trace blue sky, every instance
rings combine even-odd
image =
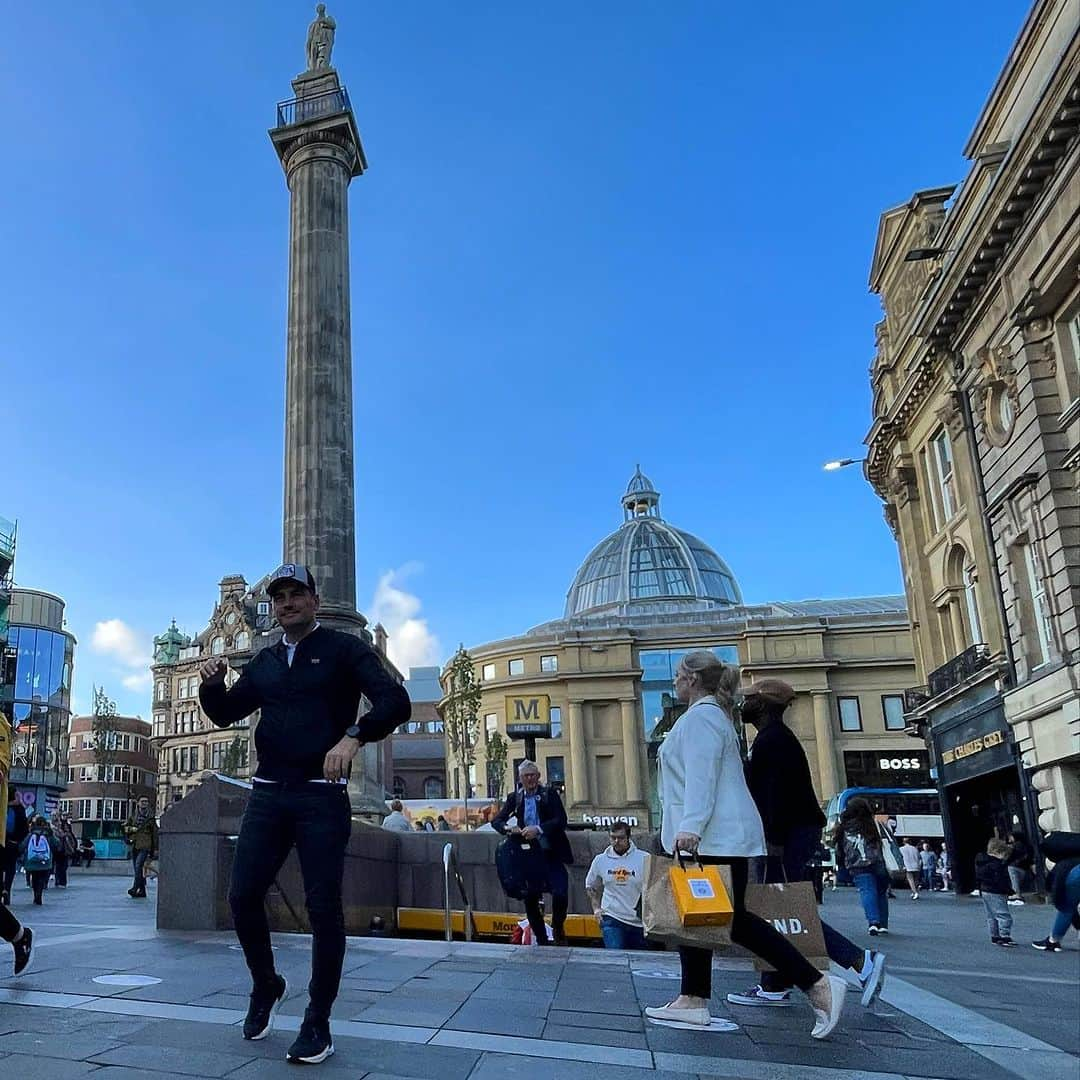
[[[328,4],[339,25],[334,60],[351,95],[371,169],[351,187],[359,603],[392,623],[401,660],[443,659],[456,645],[507,636],[557,615],[583,555],[622,520],[618,498],[638,461],[662,492],[665,517],[708,541],[729,561],[749,601],[899,592],[898,556],[876,500],[856,469],[824,475],[822,461],[859,452],[869,421],[868,372],[879,305],[865,285],[878,216],[919,189],[963,178],[962,147],[1028,9],[1020,0],[825,5],[608,2],[405,4],[373,0]],[[189,632],[203,627],[225,572],[256,578],[279,561],[288,192],[266,132],[299,69],[312,4],[116,3],[56,3],[9,8],[0,47],[8,150],[0,212],[0,362],[6,444],[0,515],[19,520],[18,583],[62,594],[76,636],[75,705],[86,708],[92,682],[104,683],[125,712],[149,713],[144,666],[151,638],[174,617]]]

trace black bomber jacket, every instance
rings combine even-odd
[[[288,664],[286,648],[282,641],[255,654],[231,689],[221,684],[201,685],[199,695],[203,710],[217,727],[228,727],[260,708],[261,712],[254,736],[258,760],[257,777],[267,780],[289,782],[322,779],[325,754],[344,736],[347,726],[358,724],[361,743],[380,741],[411,716],[411,705],[406,691],[388,672],[373,649],[355,636],[319,626],[296,645],[292,666]],[[371,702],[372,709],[357,720],[361,694]]]

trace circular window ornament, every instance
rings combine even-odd
[[[985,413],[985,425],[989,441],[996,446],[1004,445],[1011,436],[1015,425],[1016,411],[1014,396],[1007,384],[1003,382],[996,382],[990,388],[986,398]]]
[[[226,624],[229,626],[233,626],[237,620],[237,616],[235,612],[229,612],[226,618]]]

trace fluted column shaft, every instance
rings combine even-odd
[[[620,701],[626,792],[627,801],[631,803],[643,801],[641,773],[641,730],[638,720],[637,702],[632,699]]]
[[[838,792],[836,765],[830,707],[830,692],[816,692],[812,694],[813,704],[815,739],[821,788],[819,795],[822,799],[829,799]]]
[[[589,802],[589,792],[582,702],[570,701],[568,705],[568,724],[567,729],[570,746],[571,764],[571,805]]]

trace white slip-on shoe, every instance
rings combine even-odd
[[[862,1006],[869,1008],[877,997],[884,985],[884,971],[886,960],[885,954],[877,952],[871,954],[872,964],[871,969],[866,978],[860,980],[863,990],[861,1000]]]
[[[824,974],[823,979],[829,996],[827,1006],[824,1010],[812,1002],[815,1019],[815,1024],[811,1033],[812,1037],[816,1039],[824,1039],[835,1029],[842,1013],[846,990],[844,980],[830,974]]]
[[[657,1007],[646,1007],[645,1016],[656,1020],[671,1021],[703,1027],[708,1027],[711,1019],[708,1008],[673,1008],[670,1004]]]

